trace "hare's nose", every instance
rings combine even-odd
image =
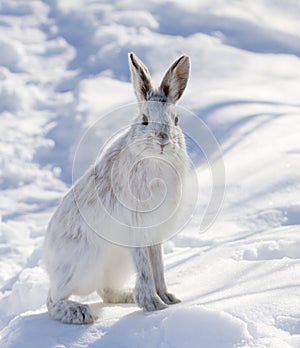
[[[165,141],[167,141],[169,138],[168,134],[165,132],[161,131],[158,133],[158,137]]]

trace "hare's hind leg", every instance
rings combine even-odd
[[[162,254],[162,246],[160,245],[149,246],[149,251],[153,273],[154,280],[157,294],[158,294],[161,299],[167,304],[174,304],[182,302],[172,294],[167,291],[167,287],[165,282],[164,271],[163,261]]]
[[[121,289],[119,290],[111,288],[106,288],[102,290],[97,291],[105,303],[135,303],[134,299],[133,290],[131,289]]]
[[[47,302],[47,306],[49,313],[53,319],[58,320],[64,323],[75,324],[88,324],[94,322],[96,319],[92,313],[90,308],[88,305],[79,303],[74,301],[68,300],[69,295],[53,300],[51,295],[51,291],[49,291]]]

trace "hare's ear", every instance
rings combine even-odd
[[[183,93],[186,87],[189,77],[190,65],[190,61],[188,56],[182,56],[176,60],[167,71],[164,76],[160,85],[160,89],[171,103],[175,103],[179,100]]]
[[[153,90],[151,82],[151,78],[149,72],[147,68],[139,58],[133,53],[129,53],[129,65],[130,67],[132,80],[134,88],[135,94],[139,102],[147,100],[150,97]]]

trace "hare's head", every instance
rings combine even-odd
[[[188,56],[182,56],[175,61],[166,72],[159,87],[153,89],[151,78],[148,69],[134,53],[129,53],[129,62],[135,94],[139,103],[139,114],[132,133],[135,141],[145,145],[148,152],[161,155],[174,153],[175,148],[184,149],[185,145],[183,134],[179,126],[179,118],[174,107],[176,103],[182,95],[186,87],[189,76],[190,65]]]

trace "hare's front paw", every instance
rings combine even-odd
[[[135,297],[137,305],[142,308],[146,311],[151,311],[160,310],[164,309],[168,307],[160,298],[160,297],[155,294],[151,295],[145,294],[137,294]]]
[[[159,297],[167,304],[169,305],[176,304],[181,302],[181,300],[176,297],[176,296],[171,293],[167,292],[158,292]]]

